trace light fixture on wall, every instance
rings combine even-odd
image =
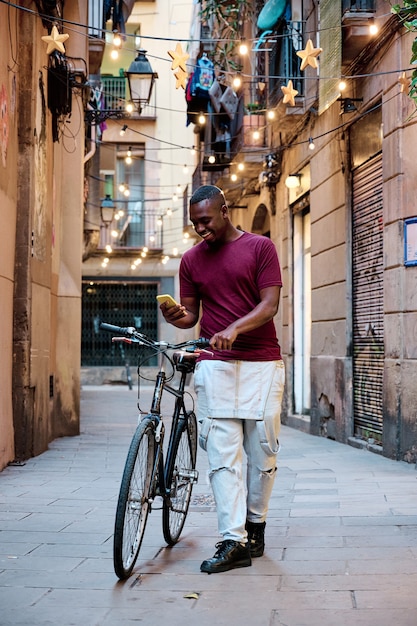
[[[337,98],[339,99],[337,100],[341,102],[341,115],[357,111],[357,106],[353,103],[358,102],[362,102],[364,98]]]
[[[158,78],[158,74],[153,71],[149,61],[146,56],[146,51],[142,49],[138,49],[136,57],[125,74],[128,81],[131,101],[134,105],[138,113],[141,114],[143,105],[149,104],[151,98],[154,82]]]
[[[301,183],[301,174],[290,174],[285,180],[285,186],[289,189],[294,189],[300,187]]]
[[[101,202],[100,210],[101,214],[101,219],[107,228],[111,223],[113,221],[115,208],[114,202],[108,193]]]
[[[128,82],[129,87],[130,99],[126,104],[126,109],[101,109],[95,101],[91,107],[91,99],[90,105],[85,112],[85,118],[87,122],[92,125],[100,124],[104,122],[108,119],[121,119],[129,117],[135,110],[140,116],[144,105],[149,104],[155,80],[158,78],[158,74],[152,70],[149,60],[147,59],[145,50],[141,49],[137,51],[137,55],[127,71],[124,71],[124,75]],[[126,130],[127,126],[122,128],[122,130]]]

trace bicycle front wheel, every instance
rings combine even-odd
[[[115,522],[113,551],[114,569],[117,576],[122,580],[129,577],[137,559],[143,538],[150,507],[149,500],[154,462],[155,454],[155,434],[153,422],[146,418],[138,426],[132,440],[127,457],[121,484],[117,506]]]
[[[167,498],[164,498],[163,511],[163,532],[164,538],[168,545],[173,545],[178,542],[188,511],[191,498],[193,485],[198,480],[198,473],[195,469],[197,450],[197,423],[195,414],[191,411],[186,414],[186,419],[180,419],[177,424],[171,442],[170,449],[167,454],[166,475],[166,484],[170,491]]]

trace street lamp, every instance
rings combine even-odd
[[[155,79],[158,78],[158,74],[153,71],[149,61],[146,56],[146,50],[139,49],[136,57],[125,74],[129,84],[130,97],[132,102],[135,106],[139,114],[141,114],[143,104],[149,104]]]
[[[106,197],[102,200],[100,208],[102,222],[106,225],[106,230],[111,223],[112,223],[114,216],[115,205],[110,195],[106,193]]]

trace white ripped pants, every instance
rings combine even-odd
[[[284,388],[285,372],[283,360],[270,362],[218,361],[202,361],[197,366],[195,377],[195,387],[197,394],[197,412],[200,425],[199,444],[208,453],[209,475],[216,504],[219,532],[224,540],[229,539],[241,542],[247,542],[246,521],[265,522],[277,469],[276,460],[279,448],[278,440],[282,397]],[[246,477],[243,469],[246,458]]]

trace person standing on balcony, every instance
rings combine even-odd
[[[196,190],[190,201],[190,220],[202,241],[184,254],[179,268],[181,303],[168,308],[163,304],[160,308],[166,321],[179,328],[191,328],[198,323],[201,304],[201,335],[209,337],[213,354],[202,353],[197,364],[194,380],[197,397],[198,420],[201,424],[199,442],[208,455],[210,480],[217,508],[218,529],[223,541],[216,544],[216,551],[213,557],[203,561],[200,568],[202,572],[214,573],[251,565],[251,558],[262,556],[264,549],[264,536],[268,507],[276,472],[281,405],[285,374],[273,318],[278,310],[282,282],[279,262],[274,245],[268,238],[239,230],[232,224],[223,191],[217,187],[207,184]],[[243,474],[244,453],[247,459],[246,482]]]

